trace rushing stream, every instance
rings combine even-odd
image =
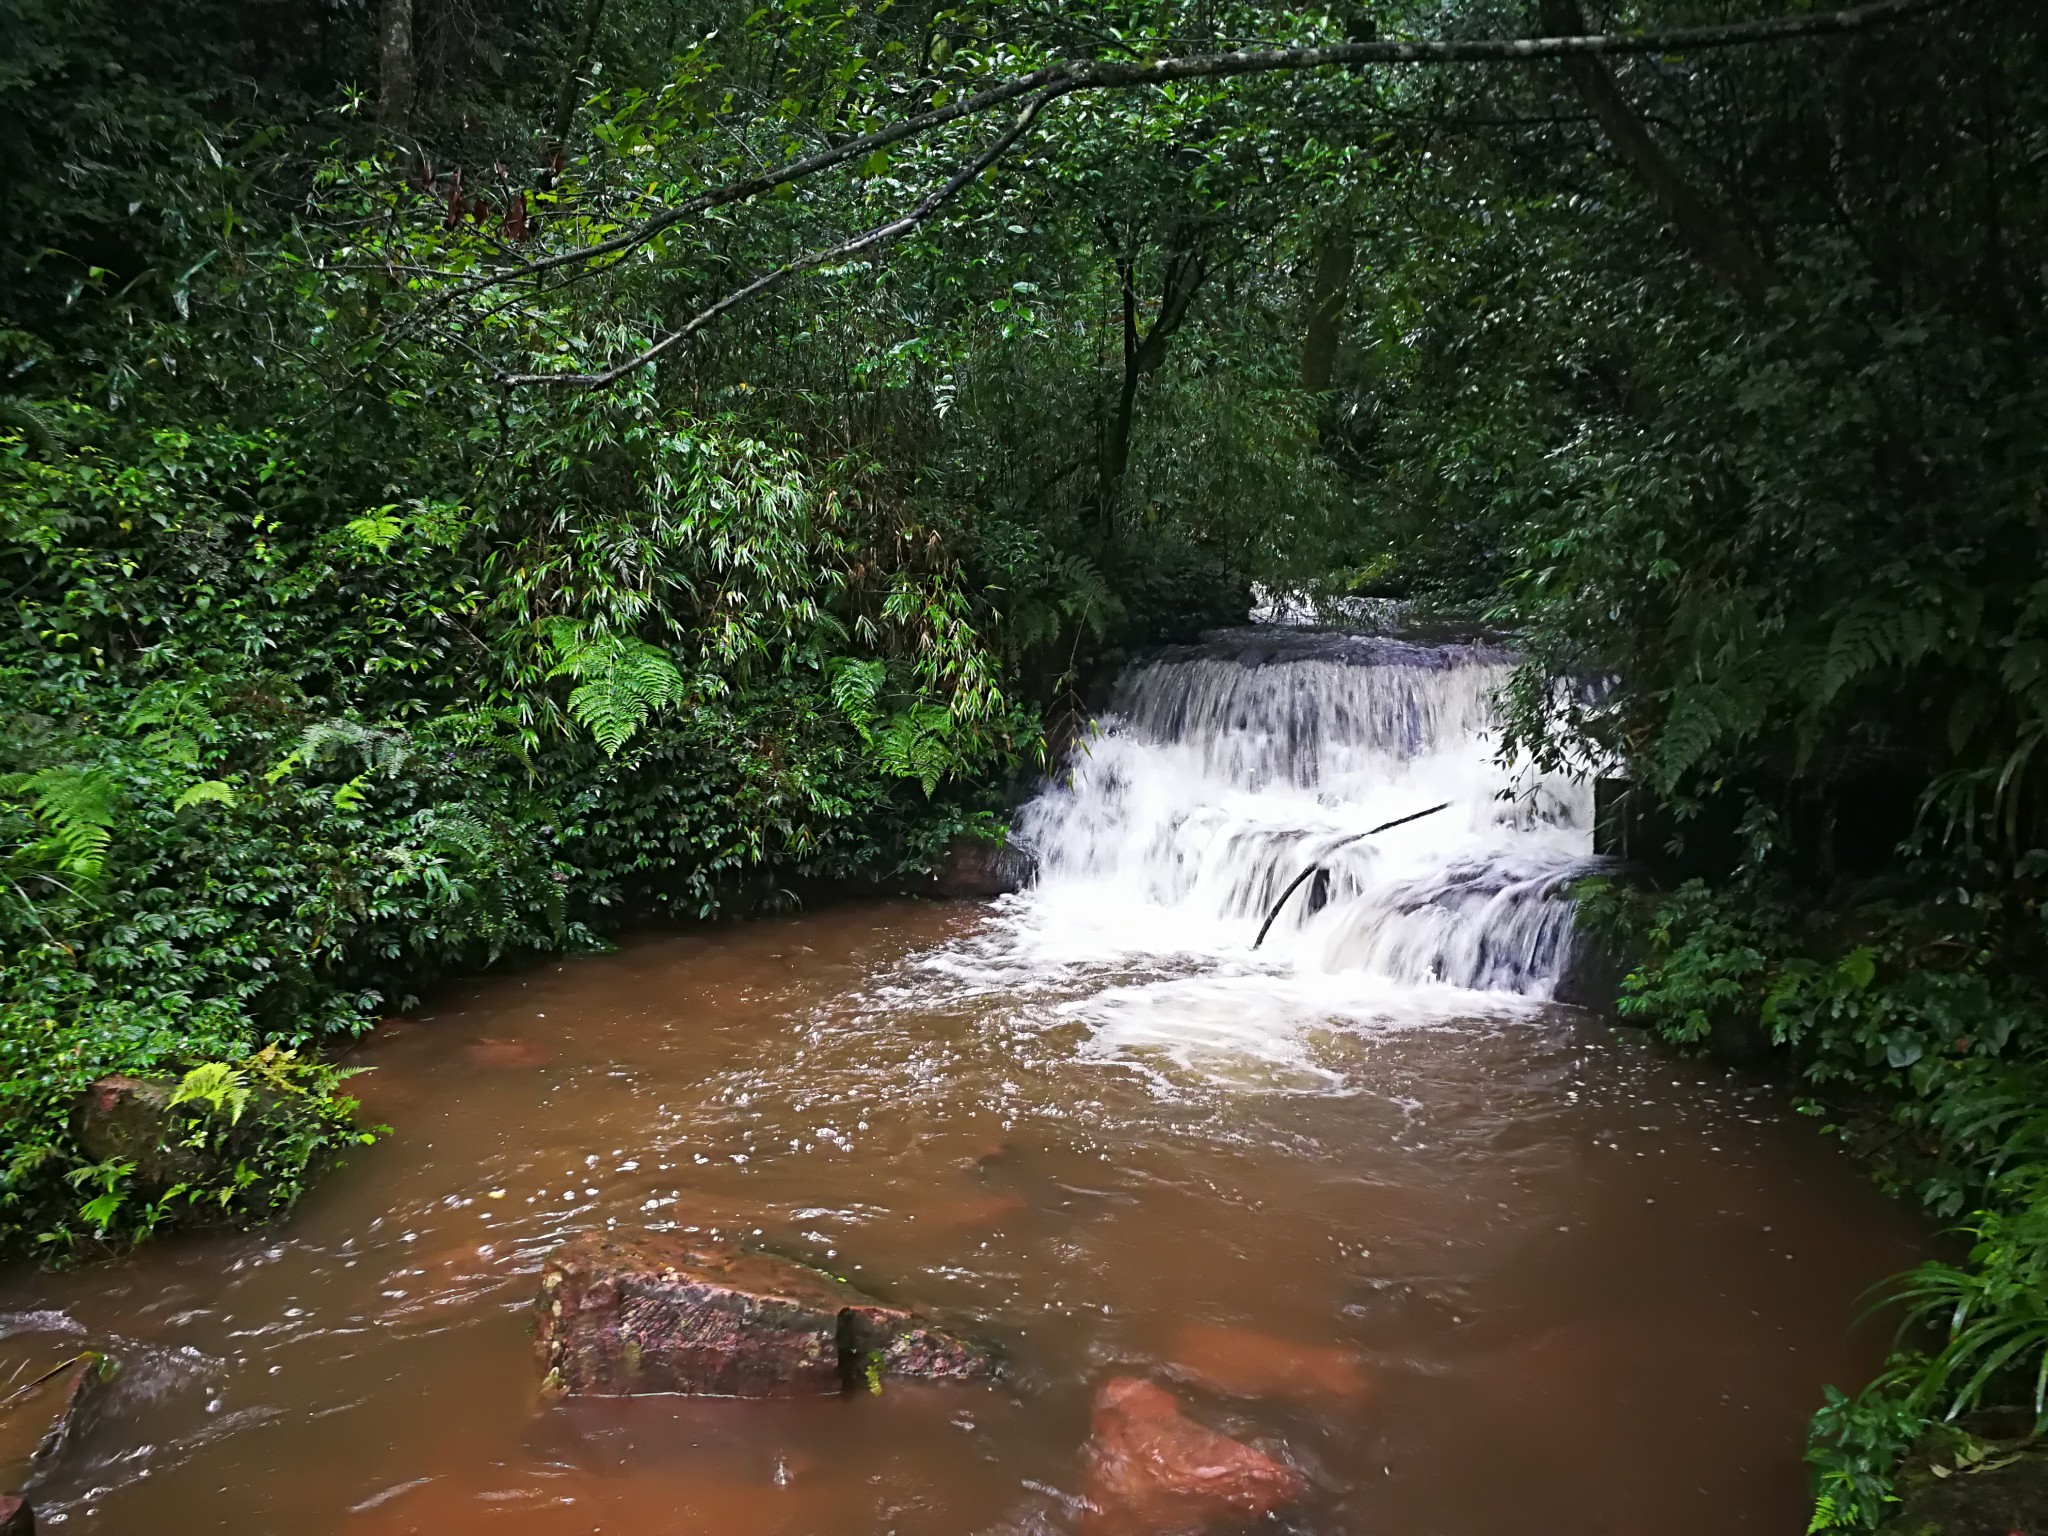
[[[1327,1536],[1706,1536],[1799,1529],[1802,1429],[1823,1384],[1867,1373],[1883,1340],[1849,1333],[1864,1287],[1918,1257],[1915,1230],[1773,1092],[1676,1059],[1548,1000],[1571,941],[1561,886],[1591,855],[1586,790],[1495,765],[1487,704],[1505,660],[1481,648],[1259,632],[1137,669],[1070,776],[1021,815],[1043,878],[993,905],[880,902],[656,939],[482,983],[365,1044],[365,1110],[395,1128],[272,1231],[181,1239],[72,1275],[15,1275],[0,1292],[11,1352],[59,1357],[83,1334],[125,1359],[109,1410],[35,1491],[46,1524],[93,1535],[987,1536],[1074,1532],[1092,1388],[1111,1374],[1150,1375],[1207,1423],[1285,1456],[1313,1489],[1279,1528]],[[527,1322],[541,1256],[566,1236],[608,1223],[699,1228],[797,1254],[1000,1343],[1006,1379],[781,1403],[666,1398],[541,1404]],[[1314,865],[1262,946],[1252,939],[1280,891]],[[1445,801],[1448,808],[1364,840],[1353,834]]]

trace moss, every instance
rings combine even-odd
[[[2048,1448],[2034,1442],[2002,1443],[1977,1440],[1954,1432],[1943,1432],[1923,1442],[1898,1475],[1899,1512],[1882,1526],[1877,1536],[2026,1536],[2048,1529]]]

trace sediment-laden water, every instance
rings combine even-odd
[[[1865,1286],[1918,1257],[1916,1231],[1771,1091],[1662,1054],[1548,1000],[1570,940],[1562,886],[1590,857],[1586,791],[1494,763],[1488,701],[1507,659],[1483,648],[1258,633],[1165,659],[1128,676],[1100,735],[1019,823],[1044,868],[1037,888],[988,906],[885,902],[669,937],[476,985],[364,1046],[366,1112],[395,1128],[273,1230],[170,1241],[122,1262],[66,1275],[17,1275],[0,1288],[10,1351],[59,1357],[88,1336],[127,1360],[108,1411],[34,1491],[47,1523],[94,1536],[195,1533],[708,1536],[1052,1536],[1076,1529],[1092,1389],[1119,1373],[1167,1383],[1197,1418],[1285,1457],[1312,1489],[1277,1528],[1331,1536],[1708,1536],[1798,1528],[1803,1426],[1823,1384],[1865,1374],[1884,1342],[1847,1331]],[[527,1323],[540,1258],[563,1237],[606,1224],[693,1227],[802,1256],[1002,1344],[1006,1380],[782,1403],[670,1399],[542,1404]],[[1280,890],[1314,866],[1262,946],[1251,941]],[[1449,809],[1357,842],[1364,829],[1447,800]]]

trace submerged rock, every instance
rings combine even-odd
[[[692,1394],[756,1398],[829,1394],[898,1379],[977,1379],[996,1373],[992,1354],[815,1268],[781,1257],[672,1234],[597,1234],[573,1240],[553,1254],[543,1270],[538,1341],[549,1391],[570,1395]]]
[[[111,1357],[93,1350],[79,1353],[39,1387],[36,1394],[21,1406],[40,1418],[46,1426],[33,1457],[40,1464],[61,1455],[71,1441],[84,1433],[99,1410],[119,1367]]]
[[[465,1054],[474,1065],[495,1069],[516,1070],[540,1068],[553,1064],[555,1057],[554,1050],[541,1042],[493,1037],[484,1037],[470,1044]]]
[[[1169,1351],[1169,1372],[1221,1396],[1255,1399],[1283,1399],[1347,1407],[1361,1405],[1370,1395],[1371,1384],[1357,1355],[1342,1348],[1301,1344],[1253,1330],[1190,1322],[1176,1329]]]
[[[0,1487],[23,1487],[32,1476],[46,1471],[89,1426],[99,1412],[118,1365],[109,1357],[94,1351],[78,1351],[0,1400]],[[18,1494],[0,1498],[0,1536],[17,1536],[34,1530],[34,1512]]]
[[[1095,1398],[1083,1536],[1191,1536],[1227,1522],[1259,1519],[1301,1498],[1307,1487],[1300,1475],[1257,1449],[1208,1429],[1186,1416],[1171,1393],[1144,1379],[1125,1377],[1105,1382]]]
[[[992,1229],[999,1226],[1008,1218],[1028,1208],[1028,1203],[1022,1196],[1007,1192],[993,1192],[946,1201],[926,1208],[917,1213],[920,1223],[943,1230],[970,1229]]]

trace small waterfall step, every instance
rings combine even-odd
[[[1328,870],[1283,909],[1262,951],[1301,974],[1361,974],[1404,985],[1441,985],[1534,998],[1548,997],[1569,956],[1572,911],[1561,890],[1593,865],[1591,786],[1500,759],[1495,699],[1516,658],[1496,643],[1260,628],[1224,633],[1137,665],[1119,683],[1095,737],[1075,754],[1070,776],[1023,809],[1017,835],[1039,858],[1039,883],[1028,899],[1079,921],[1144,930],[1151,945],[1219,959],[1250,954],[1259,926],[1283,890],[1314,865]],[[1360,836],[1445,801],[1445,811]]]

